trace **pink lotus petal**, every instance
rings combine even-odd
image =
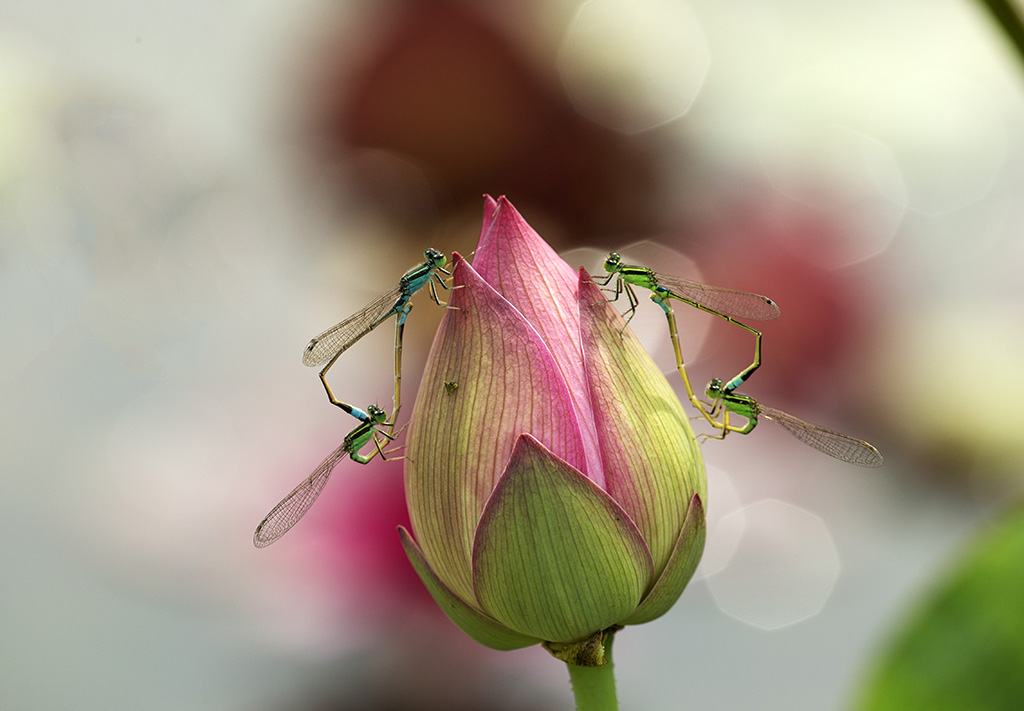
[[[479,516],[521,434],[527,431],[573,467],[582,468],[586,463],[577,411],[555,360],[536,330],[459,255],[455,253],[450,305],[438,330],[421,384],[410,426],[405,472],[406,490],[413,529],[434,572],[453,592],[467,600],[473,599],[470,575],[471,547]],[[445,387],[445,382],[459,384],[453,391]]]
[[[489,195],[484,195],[484,205],[481,232],[478,244],[482,244],[495,221],[497,215],[498,203]]]
[[[580,414],[587,463],[581,470],[601,487],[604,480],[592,418],[579,341],[579,311],[576,300],[578,278],[575,270],[562,260],[518,212],[504,196],[495,201],[487,197],[484,208],[495,205],[490,220],[485,215],[484,226],[473,263],[474,269],[524,316],[538,331],[553,355],[572,395],[573,405]]]

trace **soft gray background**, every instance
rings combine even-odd
[[[358,578],[320,571],[315,535],[256,552],[249,539],[255,522],[336,444],[349,424],[325,409],[318,382],[298,358],[307,338],[364,303],[416,260],[416,249],[397,261],[374,214],[328,199],[311,186],[294,132],[297,83],[322,24],[372,37],[373,5],[290,2],[69,3],[0,3],[0,700],[3,709],[290,709],[374,706],[373,678],[415,677],[411,659],[384,650],[420,633],[440,645],[462,644],[435,620],[421,623],[361,610],[379,593]],[[708,446],[711,528],[705,574],[663,620],[619,634],[615,650],[624,708],[842,709],[887,632],[961,544],[1019,489],[1021,445],[1001,406],[1022,399],[1020,189],[1024,167],[1024,76],[975,3],[907,0],[840,5],[805,1],[682,3],[643,1],[642,12],[622,16],[624,4],[600,1],[574,23],[576,3],[554,2],[510,20],[527,46],[562,47],[557,73],[583,113],[629,131],[668,121],[693,104],[678,126],[700,161],[757,176],[783,200],[805,203],[857,226],[847,254],[829,268],[856,269],[886,284],[872,342],[862,347],[859,391],[873,417],[848,426],[875,440],[888,457],[885,469],[867,472],[832,462],[768,429]],[[455,654],[489,670],[487,691],[524,707],[572,708],[565,671],[538,648],[500,655],[467,645]],[[338,377],[355,403],[389,400],[387,328],[349,355]],[[427,699],[456,697],[459,676],[437,679]],[[344,481],[364,476],[350,465],[335,472],[334,496],[345,499]],[[816,182],[837,185],[838,198],[816,204]],[[955,482],[941,465],[947,450],[959,455]],[[423,332],[410,361],[422,362],[430,332]],[[656,348],[659,334],[639,321],[637,327]],[[604,115],[606,102],[636,111]],[[398,466],[374,473],[397,479]]]

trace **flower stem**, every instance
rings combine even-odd
[[[613,632],[605,635],[604,653],[607,663],[602,666],[579,666],[571,663],[567,664],[571,683],[576,703],[576,711],[618,711],[618,706],[611,652]]]
[[[1012,0],[981,0],[982,4],[986,6],[993,18],[1003,30],[1006,36],[1012,43],[1016,51],[1018,60],[1024,65],[1024,24]]]

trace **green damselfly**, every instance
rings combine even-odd
[[[338,462],[347,456],[358,463],[366,464],[379,454],[383,460],[388,460],[377,436],[378,433],[388,441],[394,440],[394,436],[377,428],[386,423],[387,416],[385,411],[375,405],[369,405],[365,411],[337,400],[336,405],[360,420],[359,425],[346,435],[342,444],[323,460],[312,473],[273,508],[256,528],[253,539],[255,546],[259,548],[266,547],[281,537],[301,519],[317,499]],[[358,451],[372,440],[376,448],[368,455],[363,455]]]
[[[828,455],[852,464],[868,467],[880,467],[883,463],[882,456],[874,446],[867,442],[850,436],[803,420],[780,410],[760,404],[752,397],[724,389],[721,379],[713,379],[709,384],[705,394],[715,402],[712,415],[716,412],[720,404],[723,411],[719,426],[721,430],[719,437],[724,437],[727,432],[749,433],[754,429],[760,416],[775,422],[798,440]],[[736,414],[746,419],[746,425],[742,427],[730,425],[729,414]]]
[[[311,367],[325,364],[319,375],[331,403],[343,407],[335,397],[326,379],[327,372],[344,352],[356,342],[390,317],[397,314],[395,344],[395,379],[394,408],[389,425],[392,431],[400,408],[401,359],[404,322],[412,308],[411,297],[424,286],[429,286],[431,296],[434,302],[441,306],[447,305],[440,301],[435,284],[445,289],[449,288],[439,273],[451,275],[446,269],[447,259],[444,254],[430,247],[424,253],[425,261],[409,270],[403,275],[396,286],[382,294],[351,316],[313,338],[306,347],[303,356],[303,363]]]
[[[677,367],[691,403],[712,426],[721,432],[717,435],[707,435],[716,438],[723,438],[729,432],[748,434],[757,424],[759,415],[777,423],[800,441],[824,453],[846,462],[869,467],[881,466],[882,458],[878,450],[866,442],[827,428],[807,422],[785,412],[761,404],[751,397],[733,391],[753,372],[749,369],[726,383],[719,379],[712,379],[705,393],[713,401],[710,405],[697,398],[691,386],[684,365],[674,314],[668,297],[661,287],[656,287],[650,298],[661,307],[666,314]],[[747,419],[746,425],[741,427],[730,424],[730,414],[736,414]],[[715,419],[721,411],[721,419]]]
[[[778,306],[767,297],[747,292],[704,284],[674,276],[658,273],[646,267],[636,265],[624,264],[620,255],[614,252],[609,254],[603,265],[608,275],[601,285],[606,286],[612,278],[616,278],[615,295],[610,301],[616,301],[622,293],[626,294],[630,306],[627,324],[635,313],[639,301],[632,287],[635,286],[652,290],[652,299],[669,314],[668,299],[675,299],[733,324],[755,335],[755,349],[754,362],[729,382],[734,388],[747,379],[761,366],[761,332],[735,319],[773,320],[779,316]],[[692,392],[684,374],[684,381],[693,401]],[[674,325],[674,319],[670,317],[670,323]],[[682,361],[677,349],[677,358]]]

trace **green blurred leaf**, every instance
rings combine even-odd
[[[1018,711],[1024,708],[1024,509],[1018,507],[972,545],[948,578],[940,584],[895,637],[866,684],[856,708],[862,711]]]

